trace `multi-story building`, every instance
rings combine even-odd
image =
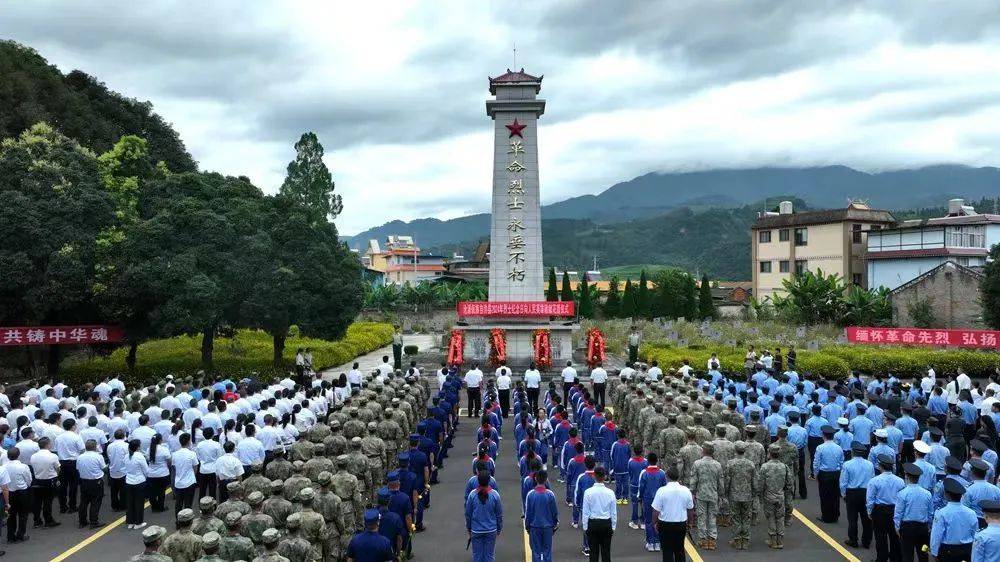
[[[853,202],[843,209],[795,212],[791,201],[783,201],[779,206],[779,212],[762,212],[751,229],[752,241],[752,254],[753,294],[759,301],[783,291],[782,281],[802,272],[822,270],[824,274],[837,274],[847,282],[864,287],[868,286],[865,265],[866,238],[870,232],[893,225],[895,221],[889,211],[874,209],[860,202]]]
[[[950,260],[961,266],[972,267],[985,265],[987,254],[992,245],[1000,243],[1000,215],[990,214],[979,214],[961,199],[951,199],[949,203],[947,216],[928,219],[904,221],[894,226],[869,235],[867,241],[867,273],[871,286],[895,289]]]
[[[412,236],[395,236],[391,235],[387,237],[384,250],[379,244],[377,240],[370,240],[362,260],[366,267],[384,274],[384,282],[388,284],[415,284],[419,282],[434,280],[440,277],[445,270],[446,258],[438,255],[422,254],[420,248],[415,245]]]

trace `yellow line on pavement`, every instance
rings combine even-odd
[[[524,530],[522,525],[523,536],[524,556],[525,562],[531,562],[531,551],[528,532]]]
[[[118,519],[106,525],[98,531],[51,560],[50,562],[61,562],[67,559],[89,545],[98,540],[105,535],[125,522],[127,517],[123,516]],[[172,489],[167,488],[165,495],[172,494]],[[150,503],[146,502],[143,509],[150,508]]]
[[[810,520],[804,515],[796,509],[793,509],[793,515],[798,519],[817,535],[832,547],[846,559],[851,562],[862,562],[852,554],[842,545]]]
[[[693,562],[703,562],[703,560],[693,544],[689,538],[685,538],[684,548],[687,555],[691,558]]]

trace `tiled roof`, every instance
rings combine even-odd
[[[863,209],[855,207],[848,207],[843,209],[811,211],[789,214],[767,215],[760,217],[752,227],[754,229],[765,229],[840,222],[851,220],[892,224],[896,222],[890,211],[871,209]]]
[[[490,92],[495,95],[496,93],[495,89],[497,85],[501,85],[532,84],[536,86],[536,91],[540,90],[540,86],[543,76],[534,76],[526,73],[522,67],[519,71],[512,71],[508,68],[505,73],[495,78],[489,76]]]

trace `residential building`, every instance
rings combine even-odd
[[[445,270],[446,257],[437,255],[421,254],[420,248],[414,244],[413,237],[407,236],[389,235],[386,240],[385,249],[381,247],[377,240],[370,240],[362,260],[363,264],[370,269],[384,273],[385,283],[398,284],[414,284],[424,281],[436,280]]]
[[[1000,215],[978,213],[961,199],[949,200],[947,216],[928,219],[904,221],[892,227],[869,235],[867,241],[867,271],[871,286],[895,289],[948,261],[952,261],[962,266],[972,267],[985,265],[987,254],[992,245],[1000,243]]]
[[[980,268],[970,268],[948,260],[923,273],[894,289],[890,294],[894,325],[899,326],[929,328],[983,328],[980,284],[984,276]]]
[[[853,202],[843,209],[795,212],[791,201],[782,201],[778,212],[762,212],[755,224],[751,226],[752,246],[752,294],[761,301],[784,290],[781,282],[807,270],[839,275],[847,282],[867,288],[868,284],[865,266],[866,239],[869,233],[893,225],[895,220],[889,211],[874,209],[861,202]]]

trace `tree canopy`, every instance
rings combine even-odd
[[[324,150],[315,133],[307,132],[302,135],[299,141],[295,144],[296,158],[288,164],[286,178],[280,189],[280,194],[296,201],[309,210],[312,222],[317,223],[332,220],[342,211],[341,196],[334,193],[334,185],[331,174],[323,161]]]
[[[983,320],[991,329],[1000,330],[1000,244],[996,244],[990,249],[989,256],[984,272],[985,276],[981,283],[983,314]]]

